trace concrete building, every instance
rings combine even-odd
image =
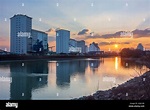
[[[10,52],[18,54],[26,54],[29,50],[30,52],[30,47],[28,46],[31,42],[31,37],[30,39],[31,35],[32,22],[32,18],[25,15],[19,14],[18,15],[14,15],[14,16],[10,18]]]
[[[44,32],[32,29],[32,18],[25,15],[19,14],[18,15],[14,15],[14,16],[10,18],[10,23],[11,21],[10,26],[11,24],[10,29],[10,51],[11,53],[20,54],[26,54],[33,51],[33,45],[38,41],[36,40],[42,41],[43,49],[46,50],[47,50],[48,46],[47,47],[48,41],[48,35]]]
[[[142,50],[140,51],[144,51],[144,48],[142,44],[140,42],[137,47],[137,49]]]
[[[77,41],[77,47],[80,47],[81,48],[81,52],[79,53],[83,53],[81,54],[85,53],[86,49],[85,48],[85,41],[83,40],[79,41]]]
[[[69,53],[81,53],[81,47],[77,47],[77,42],[79,42],[74,39],[70,39],[69,42]]]
[[[85,45],[85,53],[88,53],[89,49],[87,45]]]
[[[56,52],[57,54],[64,53],[69,53],[69,43],[70,35],[70,31],[62,29],[58,30],[56,32]]]
[[[100,53],[100,49],[97,43],[93,42],[94,43],[90,44],[89,49],[89,53],[93,53],[97,54]]]
[[[10,54],[10,53],[4,50],[0,49],[0,55],[5,55]]]
[[[32,48],[34,44],[35,45],[37,41],[38,39],[40,43],[41,40],[42,41],[43,49],[46,50],[48,49],[47,42],[48,44],[48,34],[44,32],[37,30],[32,29],[32,35],[31,33],[32,37]]]
[[[77,47],[77,41],[74,39],[70,39],[69,42],[69,46],[76,47]]]

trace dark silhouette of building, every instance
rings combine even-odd
[[[40,88],[46,85],[47,85],[48,66],[47,62],[38,61],[32,62],[14,62],[10,63],[10,69],[12,80],[11,84],[10,85],[10,100],[30,100],[32,97],[32,90],[35,89]]]

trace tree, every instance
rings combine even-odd
[[[142,51],[138,49],[135,49],[126,48],[122,49],[120,53],[121,57],[134,58],[138,58],[142,56],[143,55],[143,51]]]

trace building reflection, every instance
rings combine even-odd
[[[56,67],[57,65],[56,70],[56,83],[58,87],[65,87],[69,86],[70,82],[70,76],[69,67],[69,63],[63,62],[57,62],[57,63]]]
[[[85,71],[88,66],[88,61],[86,60],[75,60],[77,61],[73,60],[69,60],[69,61],[64,62],[66,61],[60,62],[58,61],[56,65],[56,78],[57,76],[56,81],[56,83],[58,87],[64,88],[68,88],[70,85],[70,78],[72,75],[79,74],[85,74]]]
[[[47,85],[48,67],[48,66],[47,62],[42,61],[36,62],[24,62],[10,63],[10,69],[12,80],[11,84],[10,85],[10,100],[30,100],[32,97],[32,90],[43,87],[43,86]]]
[[[127,69],[132,68],[139,68],[139,69],[143,68],[144,65],[142,65],[138,63],[136,63],[136,62],[132,60],[128,60],[121,58],[121,65],[122,67]]]
[[[98,60],[90,60],[89,63],[90,68],[98,68],[100,65],[100,61]]]
[[[89,60],[89,65],[92,71],[94,72],[100,67],[100,63],[104,63],[104,60],[102,59],[92,59],[94,60]]]

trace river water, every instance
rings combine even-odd
[[[0,100],[66,100],[92,94],[98,90],[106,90],[123,83],[132,78],[144,73],[149,69],[145,67],[147,66],[137,64],[133,62],[125,61],[118,57],[112,57],[114,58],[86,59],[72,59],[50,60],[27,61],[14,61],[0,62]]]

